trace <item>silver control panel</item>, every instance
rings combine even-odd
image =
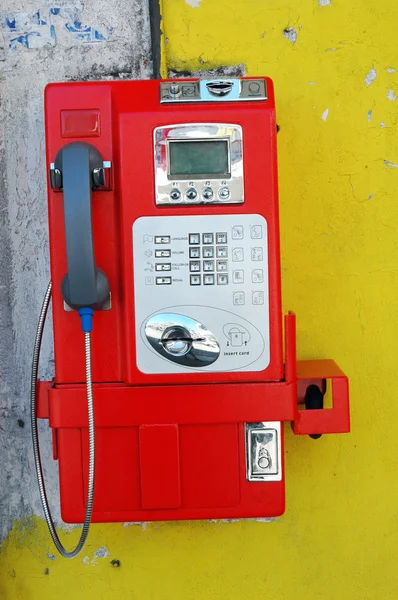
[[[168,125],[156,128],[154,132],[154,150],[156,205],[232,204],[244,202],[243,144],[241,127],[235,124],[219,123],[190,123],[184,124]]]
[[[260,422],[258,423],[246,423],[245,427],[246,431],[246,475],[248,481],[281,481],[282,477],[281,434],[281,422]]]
[[[269,323],[267,222],[260,214],[230,215],[140,217],[133,225],[133,247],[137,365],[143,373],[176,373],[195,370],[218,372],[263,370],[268,366],[270,358]]]

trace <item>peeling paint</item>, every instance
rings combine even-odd
[[[370,110],[369,109],[367,116],[368,114],[367,119],[369,124],[370,123],[372,118],[372,112],[374,111]]]
[[[48,8],[42,8],[33,13],[24,12],[0,13],[0,28],[3,32],[6,44],[11,52],[22,48],[29,49],[39,49],[49,46],[55,46],[57,42],[56,29],[64,28],[73,38],[82,42],[104,42],[114,33],[114,28],[107,24],[103,24],[99,27],[81,23],[79,15],[83,12],[84,4],[79,0],[66,6],[52,6]]]
[[[321,117],[323,121],[326,121],[329,113],[329,109],[326,109],[323,113]]]
[[[185,0],[186,4],[187,4],[193,8],[199,8],[200,4],[202,0]]]
[[[319,7],[320,6],[327,6],[331,5],[331,0],[318,0]]]
[[[387,94],[387,98],[392,101],[394,101],[398,98],[392,89],[389,89]]]
[[[385,127],[385,123],[383,120],[380,124],[380,127],[383,128]]]
[[[296,30],[292,27],[287,27],[289,28],[285,28],[283,32],[284,37],[286,38],[294,44],[296,43],[298,35]]]
[[[387,160],[384,160],[384,162],[386,166],[386,168],[398,168],[398,164],[391,162]]]
[[[376,70],[373,68],[371,68],[364,81],[365,81],[366,86],[369,87],[376,78],[377,74]]]
[[[391,74],[394,73],[395,73],[395,69],[393,68],[387,68],[386,71]]]

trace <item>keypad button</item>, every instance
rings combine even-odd
[[[202,237],[203,243],[204,244],[213,244],[214,242],[214,234],[212,233],[204,233]]]
[[[212,200],[214,195],[212,188],[207,186],[208,187],[203,188],[202,193],[202,198],[205,200]]]
[[[203,247],[203,258],[213,258],[214,256],[214,247],[210,246],[206,246],[208,247]]]
[[[203,261],[203,271],[214,271],[214,261],[212,260],[207,260]]]
[[[199,245],[200,243],[200,234],[198,233],[193,233],[189,234],[189,244],[192,245]]]
[[[187,200],[192,201],[196,200],[198,194],[196,189],[192,187],[189,187],[186,191],[185,195]]]
[[[218,191],[218,195],[219,199],[224,201],[229,199],[230,197],[230,189],[229,191],[228,187],[221,187]]]
[[[190,285],[194,286],[195,285],[201,285],[201,280],[200,275],[190,275]]]
[[[219,244],[226,244],[227,242],[227,233],[225,232],[220,232],[216,233],[216,243]]]
[[[217,258],[226,258],[228,254],[228,248],[225,246],[217,246],[216,250],[217,252]]]
[[[165,249],[167,250],[155,250],[155,257],[158,258],[169,258],[171,255],[171,250],[169,249]]]
[[[170,240],[171,240],[170,236],[155,236],[155,244],[170,244]]]
[[[200,262],[198,261],[190,261],[189,266],[190,271],[193,272],[199,272],[200,270]]]
[[[219,260],[217,262],[217,271],[227,271],[228,269],[228,265],[227,261],[223,261]]]
[[[156,285],[169,285],[173,282],[172,281],[171,277],[157,277],[156,280]]]
[[[217,284],[220,285],[227,285],[228,283],[228,275],[224,273],[218,273],[217,276]]]
[[[171,271],[171,263],[156,263],[155,268],[156,271]]]
[[[214,285],[215,281],[214,275],[212,274],[205,274],[203,277],[203,281],[204,285]]]
[[[200,258],[200,247],[190,247],[189,250],[189,257],[192,258]]]
[[[170,199],[175,202],[180,200],[181,198],[181,193],[179,189],[175,188],[174,188],[170,191],[169,195]]]

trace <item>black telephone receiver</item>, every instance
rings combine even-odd
[[[62,147],[56,155],[54,167],[50,172],[51,187],[62,189],[64,202],[64,217],[68,271],[62,280],[61,291],[65,302],[72,308],[77,309],[87,307],[98,309],[109,299],[110,289],[106,274],[96,265],[94,253],[92,223],[92,190],[105,185],[103,162],[100,152],[93,146],[84,142],[72,142]]]

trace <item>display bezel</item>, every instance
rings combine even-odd
[[[227,180],[231,179],[231,158],[230,137],[218,137],[216,138],[212,138],[180,139],[170,138],[166,140],[167,177],[171,181],[199,181],[212,179],[213,180]],[[171,174],[170,149],[170,144],[175,144],[213,142],[225,142],[227,149],[227,172],[219,173],[204,173],[176,174],[178,173]]]

